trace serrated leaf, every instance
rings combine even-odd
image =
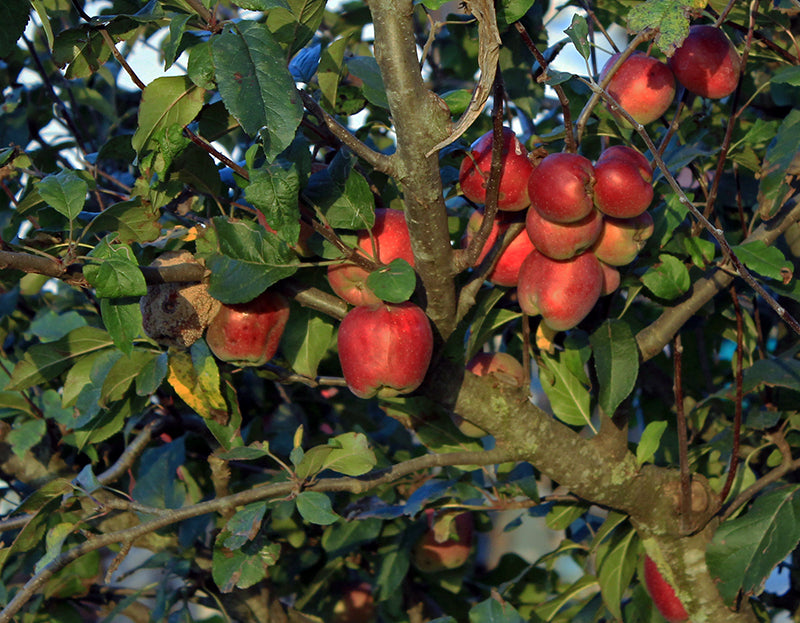
[[[690,15],[693,0],[647,0],[633,7],[628,14],[628,26],[631,31],[638,32],[649,30],[656,32],[655,43],[666,56],[671,56],[674,51],[683,41],[689,33]]]
[[[131,145],[140,157],[148,151],[157,150],[159,146],[158,142],[159,132],[163,133],[169,128],[176,125],[182,127],[192,122],[200,111],[204,102],[205,91],[193,84],[187,76],[170,76],[155,79],[143,89],[138,119],[138,127],[131,140]]]
[[[4,26],[0,31],[0,58],[9,57],[13,51],[19,38],[23,35],[29,19],[30,9],[30,3],[26,0],[6,0],[0,10],[0,17]]]
[[[525,623],[525,621],[519,613],[510,603],[506,602],[502,603],[493,598],[489,598],[472,607],[469,612],[469,623]]]
[[[756,360],[753,365],[745,369],[743,375],[743,390],[746,395],[761,384],[771,387],[784,387],[800,392],[800,361],[795,359],[777,358]]]
[[[367,285],[377,297],[386,302],[393,303],[401,303],[408,300],[414,292],[416,285],[416,273],[409,263],[401,257],[391,261],[390,264],[370,273],[367,279]]]
[[[589,337],[594,354],[594,362],[599,384],[599,403],[605,414],[611,418],[618,407],[630,394],[634,389],[638,375],[639,363],[639,353],[635,337],[628,322],[612,319],[605,322]]]
[[[571,372],[566,364],[555,357],[542,353],[545,364],[539,368],[540,381],[556,417],[567,424],[578,426],[589,425],[591,420],[590,395],[586,386]]]
[[[768,147],[761,169],[758,194],[759,210],[761,217],[766,220],[772,217],[782,206],[791,193],[791,188],[787,179],[787,171],[792,167],[798,152],[800,152],[800,110],[792,109],[783,120],[777,133]]]
[[[320,25],[325,11],[325,0],[286,0],[287,9],[277,7],[267,13],[267,25],[277,38],[287,49],[287,54],[290,58],[300,51],[313,37]]]
[[[780,249],[774,246],[769,246],[763,241],[758,240],[735,246],[731,249],[739,260],[750,270],[762,276],[783,281],[785,277],[791,277],[793,270],[793,264],[786,259]]]
[[[295,372],[312,378],[317,375],[318,366],[327,353],[332,343],[335,329],[335,324],[330,317],[305,307],[300,307],[292,310],[281,340],[281,351]]]
[[[324,463],[324,468],[349,476],[359,476],[365,474],[375,467],[377,460],[374,452],[370,446],[368,438],[362,433],[350,432],[338,435],[328,441],[329,445],[333,446],[333,450],[327,456]]]
[[[36,186],[40,196],[46,203],[68,219],[73,220],[78,216],[83,208],[89,188],[88,183],[73,171],[63,170],[57,174],[50,175],[42,179]]]
[[[347,49],[347,39],[343,37],[333,41],[325,47],[321,54],[317,77],[321,95],[321,105],[330,112],[335,110],[341,79],[345,71],[344,62],[344,56]]]
[[[261,135],[265,155],[270,162],[292,142],[303,113],[303,108],[293,80],[287,67],[285,53],[265,24],[252,21],[243,21],[228,26],[224,32],[213,39],[212,50],[219,92],[227,109],[240,124],[246,133],[252,136]]]
[[[653,421],[646,426],[637,445],[636,456],[637,464],[642,465],[653,457],[659,446],[661,438],[667,427],[667,421]]]
[[[389,105],[385,89],[381,72],[377,62],[374,57],[362,56],[355,56],[346,59],[346,63],[350,73],[363,81],[362,90],[367,100],[375,106],[382,108],[388,109]]]
[[[141,307],[138,300],[129,298],[119,299],[102,298],[100,302],[100,313],[105,327],[117,348],[128,356],[132,353],[134,339],[140,336],[143,332]]]
[[[278,560],[280,552],[280,543],[271,543],[257,547],[249,545],[241,549],[231,550],[221,545],[218,538],[215,544],[212,560],[212,577],[222,593],[230,593],[236,588],[245,589],[253,586],[265,578],[269,567],[275,564]]]
[[[228,461],[236,460],[239,461],[256,460],[270,455],[268,442],[255,442],[247,446],[236,447],[224,452],[217,454],[218,458]]]
[[[256,502],[247,505],[242,509],[237,511],[226,523],[224,528],[222,545],[227,549],[234,550],[241,548],[248,541],[252,541],[258,533],[264,516],[268,507],[266,502]]]
[[[584,59],[588,59],[591,53],[591,47],[588,38],[588,25],[585,17],[576,13],[573,17],[571,24],[565,31],[577,50]]]
[[[298,199],[300,184],[298,172],[294,165],[287,166],[278,163],[255,169],[250,172],[250,183],[245,190],[245,197],[257,208],[261,210],[267,222],[277,233],[280,238],[289,244],[297,245],[300,233],[300,215]]]
[[[220,389],[220,382],[219,371],[213,356],[202,357],[202,361],[196,362],[187,351],[170,351],[168,382],[185,403],[197,412],[203,419],[213,419],[224,424],[228,417],[228,408]]]
[[[149,242],[156,240],[161,232],[161,226],[159,222],[159,211],[150,205],[143,205],[141,197],[136,197],[130,200],[117,203],[108,207],[97,215],[91,222],[87,228],[85,233],[99,233],[109,231],[113,231],[118,241],[124,244]]]
[[[339,517],[332,509],[330,498],[324,493],[312,491],[303,491],[297,495],[296,500],[297,509],[304,520],[317,525],[328,525],[337,521]]]
[[[661,254],[659,258],[659,264],[651,267],[641,278],[642,282],[655,296],[669,300],[676,298],[688,291],[691,281],[688,270],[682,261],[671,255]]]
[[[224,303],[241,303],[250,301],[276,282],[295,273],[299,264],[296,254],[282,241],[275,236],[268,235],[262,227],[249,222],[232,222],[223,217],[216,217],[213,221],[219,243],[220,254],[215,254],[208,258],[207,265],[211,271],[209,286],[209,294]]]
[[[109,234],[88,254],[92,261],[84,266],[84,276],[95,289],[98,297],[105,298],[140,297],[147,293],[147,286],[144,276],[139,268],[132,250],[129,245],[114,243],[114,234]]]
[[[330,226],[336,229],[348,229],[353,230],[370,229],[374,224],[374,199],[367,180],[357,171],[350,168],[343,175],[331,166],[312,175],[303,195],[313,204],[317,205],[323,213]]]
[[[707,548],[706,561],[723,599],[729,604],[734,603],[740,595],[746,597],[758,592],[775,567],[793,551],[800,540],[800,484],[783,487],[757,498],[746,514],[721,524]]]
[[[789,84],[793,86],[800,86],[800,66],[787,66],[779,69],[775,72],[770,81],[772,82]]]

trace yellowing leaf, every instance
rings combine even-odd
[[[212,419],[217,422],[224,425],[227,421],[229,415],[226,403],[221,393],[219,371],[212,357],[203,358],[199,366],[195,365],[189,353],[181,351],[171,351],[169,355],[169,365],[168,382],[183,401],[205,419]]]

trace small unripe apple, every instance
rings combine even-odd
[[[715,99],[726,97],[734,91],[739,81],[741,65],[741,59],[732,42],[721,29],[710,25],[695,25],[690,28],[688,36],[668,61],[669,66],[677,79],[687,90],[700,96]]]
[[[341,597],[334,607],[334,623],[370,623],[375,620],[377,612],[375,601],[369,586],[365,584],[360,584],[355,586],[351,586],[345,589]]]
[[[533,245],[538,251],[552,259],[567,259],[583,252],[592,246],[599,236],[602,228],[602,216],[598,211],[593,209],[588,215],[577,221],[569,223],[557,223],[544,218],[537,209],[531,207],[526,216],[526,231]]]
[[[654,231],[654,222],[649,212],[645,212],[633,218],[621,219],[604,216],[603,228],[599,238],[592,249],[597,258],[603,262],[612,266],[623,266],[632,262],[652,235]]]
[[[657,119],[667,111],[675,96],[675,80],[672,72],[668,66],[657,59],[640,52],[635,52],[626,59],[615,73],[607,86],[607,91],[621,107],[631,115],[637,123],[646,124]],[[608,60],[600,74],[601,82],[619,58],[619,54],[615,54]]]
[[[529,204],[527,181],[534,167],[528,158],[528,152],[511,129],[504,127],[502,131],[503,140],[498,205],[498,210],[517,211],[526,208]],[[490,174],[492,155],[493,132],[489,131],[474,142],[460,166],[459,179],[463,194],[474,203],[484,204],[486,199],[486,187]]]
[[[567,260],[554,260],[534,250],[526,259],[520,269],[520,278],[517,292],[520,306],[523,312],[532,316],[541,315],[545,324],[554,330],[559,331],[573,328],[586,317],[600,297],[603,284],[603,272],[599,261],[592,252],[588,251]]]
[[[338,335],[338,353],[344,379],[352,392],[361,399],[375,396],[386,398],[411,392],[421,385],[429,366],[433,347],[433,333],[428,318],[422,309],[410,302],[398,304],[382,303],[371,307],[359,306],[349,311],[340,324]]]
[[[249,366],[260,366],[273,358],[277,351],[290,312],[288,300],[277,292],[267,290],[250,302],[238,304],[224,304],[209,325],[206,334],[206,342],[215,356],[221,360]]]
[[[528,191],[532,207],[548,220],[560,223],[567,223],[579,221],[587,216],[594,208],[592,189],[594,182],[594,171],[591,161],[578,154],[562,152],[547,155],[532,172],[528,181]]]
[[[681,623],[688,620],[688,614],[675,592],[673,587],[664,579],[657,567],[656,563],[649,556],[645,556],[644,567],[644,577],[647,590],[653,600],[654,604],[661,614],[668,623]]]
[[[533,250],[534,246],[524,230],[521,230],[512,240],[499,256],[493,269],[487,274],[486,279],[493,284],[508,287],[517,287],[519,268],[526,256]],[[503,238],[510,224],[506,216],[502,213],[497,213],[487,240],[475,264],[476,267],[483,261],[498,240]],[[462,242],[462,247],[466,248],[474,237],[480,227],[483,217],[483,213],[477,209],[470,216]]]
[[[644,212],[651,204],[654,194],[652,183],[653,177],[652,168],[646,158],[638,151],[630,147],[618,145],[605,150],[595,164],[594,200],[598,209],[606,215],[619,218],[632,218]]]
[[[380,208],[375,210],[375,222],[371,231],[363,230],[358,233],[357,245],[366,256],[381,264],[387,264],[396,259],[403,259],[413,266],[414,260],[408,228],[405,219],[405,215],[401,210],[384,209]],[[352,305],[359,306],[375,305],[381,302],[366,283],[370,272],[361,267],[349,262],[328,266],[328,280],[335,293]]]
[[[413,548],[412,559],[416,567],[421,571],[429,573],[455,569],[465,564],[469,557],[472,549],[473,521],[471,513],[461,513],[451,517],[445,517],[437,521],[433,509],[426,509],[425,514],[427,529],[421,538]]]

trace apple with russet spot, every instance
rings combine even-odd
[[[357,306],[349,311],[340,324],[337,341],[339,358],[343,375],[349,389],[359,398],[386,398],[412,392],[421,385],[430,363],[433,347],[433,332],[428,318],[423,310],[410,301],[398,304],[381,303],[371,306]]]
[[[504,126],[502,130],[502,145],[501,168],[497,209],[508,211],[517,211],[525,209],[529,204],[527,181],[534,167],[528,157],[528,152],[511,129]],[[489,180],[492,158],[493,132],[489,131],[475,141],[460,165],[459,178],[461,189],[465,197],[478,204],[486,204],[486,186]]]
[[[234,304],[222,304],[219,311],[210,323],[207,329],[205,339],[213,354],[221,360],[247,366],[260,366],[272,359],[277,352],[290,313],[289,302],[282,294],[267,290],[249,302]]]
[[[375,221],[371,230],[362,230],[358,232],[357,245],[364,255],[378,263],[385,265],[396,259],[403,259],[414,267],[414,258],[404,212],[397,210],[380,208],[375,210]],[[336,294],[350,304],[357,306],[375,305],[382,302],[367,285],[369,271],[351,262],[345,262],[328,266],[327,272],[329,284]]]
[[[518,282],[519,267],[524,259],[534,248],[524,229],[516,235],[498,257],[494,267],[486,276],[486,280],[496,285],[508,287],[515,287]],[[497,213],[486,241],[474,265],[478,266],[486,257],[497,242],[503,238],[512,221],[503,213]],[[483,211],[475,210],[470,217],[462,241],[462,247],[466,248],[475,236],[481,225],[483,218]]]

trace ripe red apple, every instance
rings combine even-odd
[[[520,269],[520,277],[517,292],[520,306],[523,312],[533,316],[541,314],[546,325],[557,331],[566,330],[574,327],[586,317],[600,297],[603,283],[603,272],[599,261],[592,252],[588,251],[567,260],[554,260],[534,250],[526,259]]]
[[[503,128],[502,165],[499,184],[498,210],[517,211],[526,208],[529,204],[527,181],[534,167],[528,158],[528,152],[510,128]],[[472,144],[470,152],[460,164],[459,179],[463,194],[474,203],[485,204],[486,186],[489,178],[492,156],[493,131],[489,131]]]
[[[371,307],[359,306],[349,311],[340,324],[338,336],[338,354],[344,378],[351,391],[358,397],[365,398],[376,396],[385,398],[412,392],[422,383],[430,362],[433,346],[433,334],[428,318],[422,309],[410,302],[395,305],[383,303]]]
[[[567,259],[581,253],[591,247],[600,235],[603,222],[602,216],[598,211],[593,209],[588,215],[577,221],[569,223],[557,223],[544,218],[537,209],[531,207],[526,216],[526,231],[533,245],[538,251],[552,259]]]
[[[654,604],[661,614],[668,623],[681,623],[688,620],[688,614],[676,594],[673,588],[663,577],[658,569],[656,564],[649,556],[645,556],[644,567],[644,577],[647,590],[653,600]]]
[[[413,266],[414,262],[409,233],[404,214],[401,210],[382,209],[375,209],[375,222],[371,231],[363,230],[359,232],[357,244],[366,256],[382,264],[387,264],[396,259],[404,259]],[[328,266],[328,280],[335,293],[352,305],[375,305],[381,302],[367,285],[368,271],[350,262]]]
[[[646,158],[638,151],[630,147],[619,145],[605,150],[595,164],[594,202],[598,209],[606,215],[619,218],[632,218],[644,212],[651,204],[654,193],[652,184],[653,176],[652,168]]]
[[[509,244],[502,252],[495,265],[486,278],[490,282],[496,285],[508,287],[517,287],[519,268],[526,256],[533,250],[534,246],[523,229]],[[504,214],[498,213],[482,250],[475,264],[476,267],[483,261],[498,239],[502,239],[511,223]],[[483,218],[483,213],[477,209],[470,216],[462,242],[462,247],[466,248],[479,229]]]
[[[634,52],[623,63],[615,73],[607,86],[607,91],[621,107],[629,113],[637,123],[646,124],[657,119],[667,111],[675,96],[675,79],[669,67],[659,60],[640,52]],[[608,60],[600,74],[601,82],[619,57],[616,53]]]
[[[594,183],[594,173],[592,163],[586,158],[578,154],[561,152],[547,155],[532,172],[528,181],[528,192],[532,207],[538,210],[541,215],[551,221],[562,223],[568,223],[578,221],[586,217],[593,210],[592,187]]]
[[[651,215],[647,211],[631,219],[620,219],[606,216],[603,220],[603,227],[600,236],[592,249],[597,258],[603,262],[612,266],[622,266],[632,262],[654,232],[654,223]]]
[[[208,327],[206,334],[206,342],[215,356],[221,360],[251,366],[260,366],[270,360],[276,353],[289,315],[289,304],[285,297],[273,291],[267,290],[248,303],[223,305]]]
[[[621,276],[618,269],[601,261],[600,263],[603,273],[603,283],[602,285],[601,296],[605,296],[610,294],[618,289],[621,283]]]
[[[412,559],[416,567],[421,571],[429,573],[455,569],[461,566],[468,560],[472,547],[473,521],[471,513],[461,513],[451,517],[444,517],[438,522],[432,509],[425,509],[425,515],[427,530],[414,547],[412,554]]]
[[[375,620],[377,613],[374,598],[368,584],[360,584],[345,589],[341,597],[334,606],[334,623],[369,623]]]
[[[695,25],[690,28],[688,36],[668,61],[669,66],[677,79],[687,90],[700,96],[715,99],[726,97],[734,91],[739,81],[741,65],[741,59],[732,42],[722,30],[710,25]]]

